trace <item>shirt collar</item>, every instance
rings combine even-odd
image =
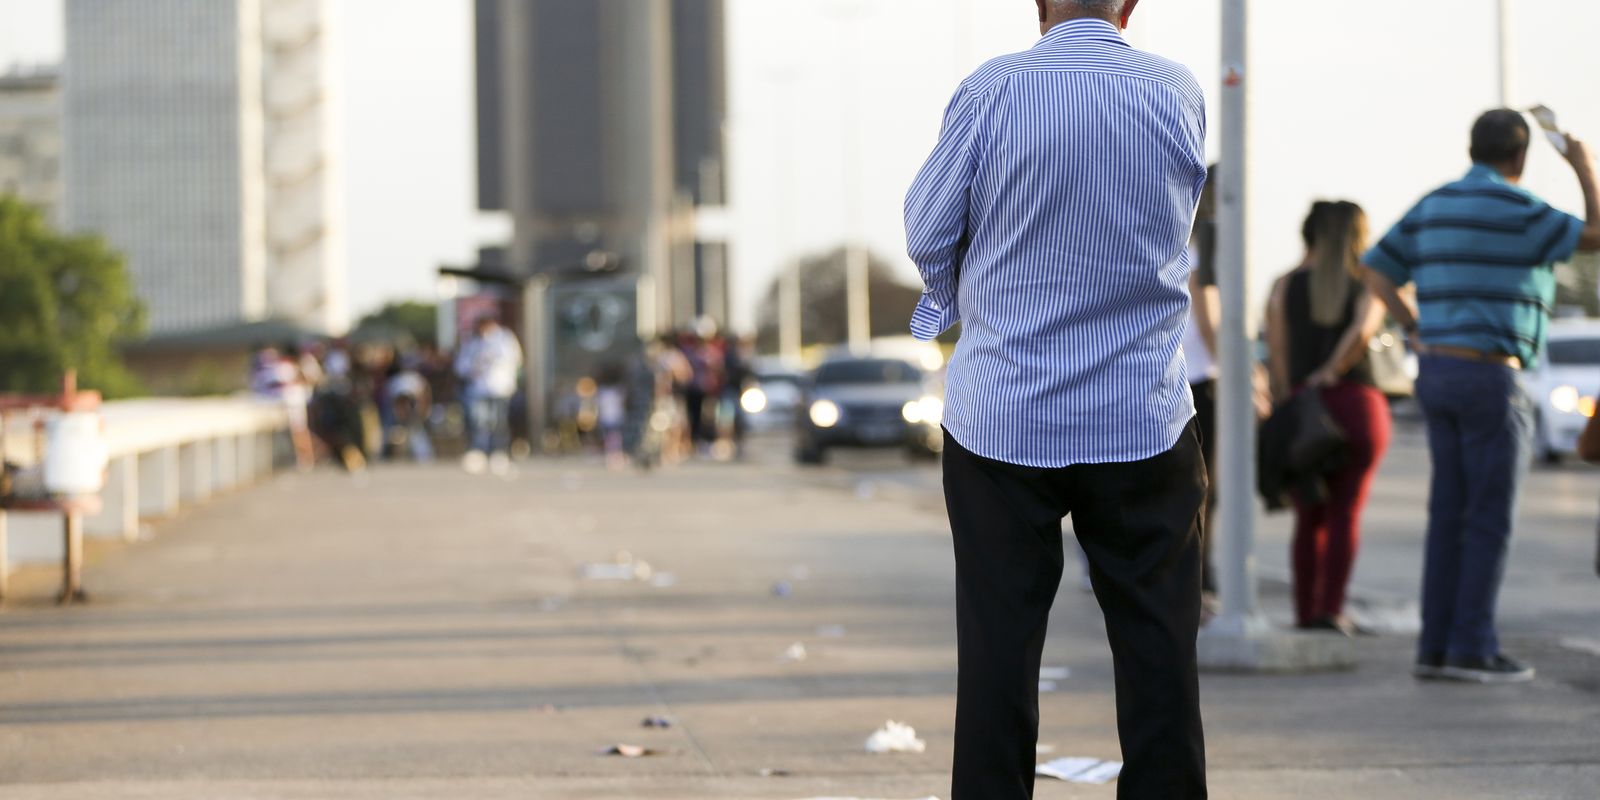
[[[1474,162],[1471,168],[1466,175],[1464,179],[1475,180],[1483,180],[1504,185],[1511,185],[1498,170],[1481,162]]]
[[[1048,42],[1112,41],[1125,46],[1129,46],[1117,26],[1107,21],[1093,18],[1082,18],[1059,23],[1048,31],[1040,40],[1041,44]]]

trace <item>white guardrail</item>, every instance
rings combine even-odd
[[[83,517],[83,532],[90,537],[138,540],[142,521],[171,516],[183,507],[267,476],[283,463],[278,440],[288,421],[282,405],[247,397],[191,399],[168,398],[107,402],[100,407],[108,456],[106,479],[100,494],[101,511]],[[3,511],[5,553],[0,553],[0,571],[23,564],[60,562],[66,556],[60,511]]]

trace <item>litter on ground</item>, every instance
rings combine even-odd
[[[626,758],[635,758],[659,755],[664,751],[630,744],[620,743],[598,750],[598,755],[615,756]]]
[[[1036,775],[1077,783],[1101,785],[1116,779],[1120,773],[1122,766],[1121,762],[1107,761],[1093,758],[1077,757],[1065,757],[1036,766]]]
[[[917,738],[915,730],[910,725],[890,720],[866,740],[865,747],[868,753],[921,753],[925,751],[926,742]]]

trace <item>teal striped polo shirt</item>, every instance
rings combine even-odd
[[[1416,204],[1365,256],[1365,263],[1400,286],[1415,281],[1419,314],[1419,335],[1425,343],[1517,355],[1526,366],[1536,364],[1555,299],[1554,263],[1567,261],[1575,253],[1584,222],[1554,208],[1530,192],[1507,182],[1498,171],[1482,163],[1474,165],[1464,178],[1433,191]]]

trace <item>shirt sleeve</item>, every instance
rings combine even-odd
[[[1568,261],[1575,255],[1584,225],[1583,220],[1547,205],[1538,215],[1532,234],[1537,247],[1533,263],[1541,265]]]
[[[948,106],[937,145],[913,183],[904,202],[908,255],[917,267],[926,288],[912,315],[910,328],[915,339],[931,340],[960,320],[957,299],[958,273],[969,242],[967,226],[969,191],[976,168],[976,127],[974,100],[969,89],[963,85]]]
[[[1363,262],[1370,268],[1384,275],[1398,287],[1411,283],[1413,269],[1418,265],[1415,228],[1407,223],[1418,213],[1415,208],[1396,224],[1363,256]]]

